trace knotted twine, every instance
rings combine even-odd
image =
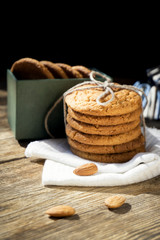
[[[144,95],[146,99],[146,104],[143,110],[143,112],[148,102],[147,97],[143,90],[138,88],[131,85],[119,85],[112,82],[110,81],[112,80],[105,75],[95,71],[91,71],[90,76],[89,74],[90,80],[91,81],[85,81],[74,86],[68,90],[57,100],[46,114],[44,124],[45,124],[45,128],[47,132],[51,138],[55,138],[54,137],[49,130],[48,125],[48,119],[50,115],[56,107],[61,101],[63,99],[64,120],[64,123],[66,127],[66,122],[67,112],[66,108],[65,97],[75,91],[80,91],[98,88],[103,90],[103,94],[102,92],[97,98],[96,101],[98,105],[105,106],[107,105],[114,100],[115,96],[113,89],[113,88],[124,89],[130,90],[135,92],[139,94],[140,96]],[[141,116],[143,129],[144,138],[146,139],[145,126],[145,120],[142,112]],[[104,97],[108,95],[109,93],[111,94],[111,98],[109,100],[102,102],[101,101]],[[96,80],[95,77],[98,76],[105,80],[104,82]],[[83,86],[85,85],[92,85],[90,86]]]

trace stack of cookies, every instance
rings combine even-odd
[[[91,70],[86,67],[81,65],[71,66],[69,64],[63,63],[52,63],[54,62],[43,60],[45,61],[39,61],[35,59],[31,58],[22,58],[13,63],[11,67],[11,71],[15,76],[16,78],[21,80],[24,79],[59,79],[80,78],[88,78],[91,71]]]
[[[67,114],[66,135],[72,152],[82,158],[98,162],[113,163],[120,163],[128,161],[136,154],[145,151],[144,137],[141,131],[140,122],[140,118],[142,111],[142,107],[141,98],[139,94],[133,91],[126,89],[119,89],[115,88],[114,91],[115,96],[114,100],[105,106],[99,105],[96,101],[97,97],[104,91],[99,88],[95,88],[93,89],[87,89],[79,91],[75,91],[69,94],[65,98],[65,102],[67,106]],[[105,102],[111,98],[111,94],[109,94],[103,98],[102,102]]]

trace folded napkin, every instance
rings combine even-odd
[[[98,171],[96,174],[89,176],[78,176],[73,173],[73,170],[77,167],[83,164],[93,162],[89,160],[86,160],[75,155],[71,152],[68,144],[66,139],[50,139],[38,141],[31,142],[27,147],[25,153],[26,157],[34,157],[46,159],[43,169],[42,176],[42,185],[51,185],[84,186],[111,186],[126,185],[135,183],[147,180],[160,175],[160,130],[153,128],[146,128],[146,153],[140,153],[135,156],[129,161],[125,163],[112,163],[110,164],[94,162],[98,166]]]

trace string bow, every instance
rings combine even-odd
[[[102,74],[98,72],[92,71],[90,74],[90,78],[95,84],[96,82],[96,85],[100,87],[105,91],[101,94],[100,94],[96,100],[97,104],[100,105],[104,106],[108,104],[114,100],[115,96],[113,91],[112,88],[114,84],[112,82],[111,84],[111,79],[106,76],[107,75],[102,75]],[[110,91],[111,95],[111,99],[105,102],[101,102],[100,100],[106,96]],[[96,75],[101,77],[105,79],[107,81],[102,82],[95,79]]]
[[[98,105],[106,106],[108,104],[114,100],[115,96],[113,89],[114,88],[131,90],[137,92],[140,96],[143,95],[145,96],[146,100],[146,106],[147,104],[147,97],[143,90],[138,88],[131,85],[121,85],[113,83],[109,77],[105,75],[95,71],[91,71],[90,76],[89,74],[90,80],[91,81],[86,81],[76,85],[68,90],[63,94],[64,98],[69,94],[70,94],[75,91],[82,91],[88,89],[93,89],[98,87],[102,89],[104,91],[97,97],[96,101]],[[111,98],[108,100],[102,102],[99,100],[102,100],[107,94],[111,93]],[[99,76],[103,79],[105,79],[105,81],[104,82],[96,80],[95,77],[97,76]],[[86,86],[83,85],[93,85],[91,86]],[[85,86],[84,87],[82,88],[81,86]],[[94,82],[94,86],[93,84]]]

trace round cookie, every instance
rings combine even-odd
[[[82,122],[91,124],[102,125],[114,125],[128,123],[134,121],[138,118],[139,118],[142,112],[142,108],[138,108],[138,109],[132,112],[126,114],[115,116],[93,116],[85,114],[80,113],[75,111],[69,107],[68,108],[68,112],[71,117]]]
[[[73,68],[69,65],[64,63],[55,63],[65,71],[69,78],[83,78],[82,74],[76,70],[72,69]]]
[[[78,65],[77,66],[73,66],[72,69],[76,70],[82,74],[83,78],[88,78],[91,71],[91,70],[84,66]]]
[[[52,74],[43,64],[36,60],[31,58],[23,58],[15,62],[14,63],[11,68],[11,72],[13,72],[13,73],[17,79],[52,79],[55,77]]]
[[[144,136],[141,134],[139,137],[129,142],[117,145],[101,145],[103,146],[90,145],[78,142],[68,137],[68,141],[69,145],[75,149],[79,150],[79,151],[91,153],[102,154],[109,154],[118,153],[127,152],[135,149],[143,145],[144,145]]]
[[[137,93],[133,91],[125,89],[116,89],[118,90],[114,92],[115,97],[114,100],[105,106],[100,106],[102,105],[97,104],[96,100],[104,91],[98,87],[94,89],[88,89],[76,91],[76,90],[65,97],[65,101],[67,105],[75,111],[85,114],[97,116],[110,116],[126,114],[134,111],[142,106],[141,96]],[[107,96],[103,98],[103,102],[108,100],[111,98],[111,94],[108,94]],[[95,84],[91,85],[85,85],[78,88],[80,88],[95,86]]]
[[[141,129],[139,125],[134,129],[131,130],[126,133],[123,133],[115,135],[93,135],[80,132],[73,128],[68,124],[66,126],[66,135],[72,139],[77,141],[81,143],[92,145],[115,145],[125,143],[133,140],[137,138],[141,133]]]
[[[71,147],[71,151],[76,155],[77,155],[82,158],[98,162],[109,163],[121,163],[126,162],[133,158],[136,154],[141,152],[145,152],[145,150],[144,146],[142,146],[134,150],[122,153],[108,154],[100,154],[88,153],[80,151]]]
[[[58,78],[68,79],[68,77],[64,70],[56,64],[50,61],[41,61],[42,64],[51,72],[54,77],[60,79]]]
[[[106,135],[116,135],[118,134],[127,132],[137,127],[140,123],[140,118],[136,119],[136,120],[129,123],[124,124],[112,125],[105,126],[89,124],[78,121],[74,119],[68,114],[67,115],[67,121],[71,127],[81,132],[89,134]]]

